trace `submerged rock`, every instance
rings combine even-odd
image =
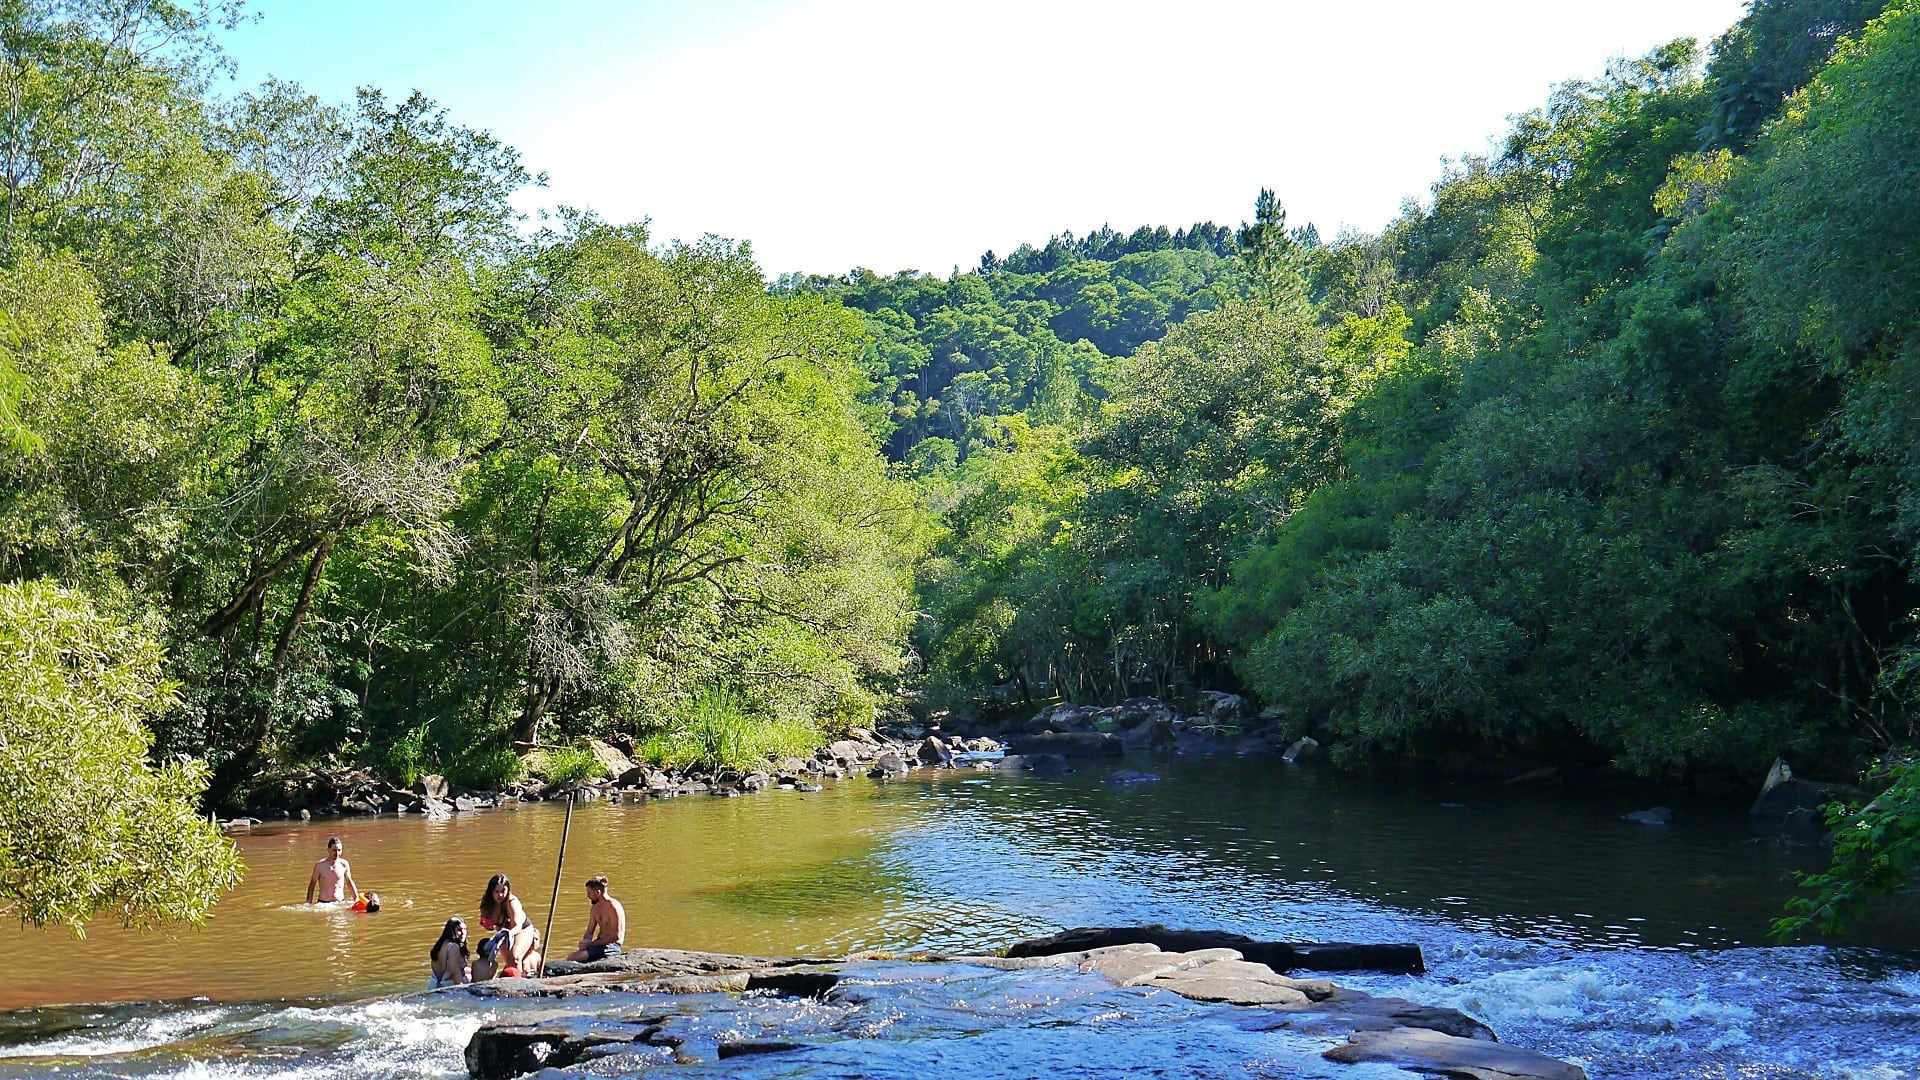
[[[1530,1051],[1483,1040],[1465,1039],[1426,1029],[1404,1028],[1392,1031],[1355,1033],[1347,1044],[1325,1051],[1324,1058],[1345,1064],[1380,1063],[1463,1080],[1586,1080],[1586,1074],[1577,1066]]]
[[[1663,806],[1656,806],[1645,810],[1636,811],[1623,815],[1623,819],[1647,825],[1665,826],[1672,823],[1673,818],[1673,812],[1670,808]]]
[[[1162,779],[1158,775],[1134,770],[1119,770],[1104,779],[1104,783],[1119,785],[1131,785],[1145,783],[1156,782]]]
[[[741,1039],[720,1042],[717,1047],[717,1056],[721,1059],[743,1056],[788,1052],[805,1049],[804,1044],[768,1039]]]

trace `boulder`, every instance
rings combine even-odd
[[[952,751],[936,737],[930,736],[919,746],[915,756],[921,764],[939,767],[951,766],[953,759]]]
[[[1112,773],[1104,779],[1103,783],[1119,785],[1130,785],[1155,782],[1162,778],[1157,775],[1135,770],[1127,770],[1123,769]]]
[[[1316,761],[1320,757],[1321,743],[1310,737],[1302,737],[1290,745],[1281,758],[1289,764],[1303,765]]]
[[[1528,1050],[1488,1041],[1462,1038],[1427,1029],[1403,1028],[1385,1032],[1362,1032],[1352,1035],[1348,1043],[1323,1052],[1326,1059],[1346,1064],[1381,1063],[1423,1073],[1432,1073],[1458,1080],[1586,1080],[1586,1074],[1577,1066]]]
[[[875,779],[892,779],[906,775],[909,768],[904,758],[896,752],[888,751],[878,755],[867,775]]]
[[[488,1024],[477,1030],[466,1045],[464,1056],[469,1076],[475,1080],[503,1080],[552,1068],[565,1068],[578,1062],[588,1049],[613,1044],[630,1044],[643,1036],[643,1032],[614,1032],[578,1029],[572,1026],[550,1025],[510,1025]]]
[[[840,763],[843,768],[856,764],[872,760],[876,753],[874,746],[865,742],[850,739],[833,741],[825,748],[828,758]]]
[[[421,809],[430,819],[444,819],[451,816],[454,808],[451,803],[443,799],[429,798],[423,801]]]
[[[1054,754],[1066,757],[1118,757],[1124,753],[1125,745],[1121,738],[1110,733],[1092,732],[1050,732],[1045,734],[1020,736],[1010,740],[1009,747],[1013,752],[1025,755]]]
[[[739,784],[740,790],[748,792],[757,792],[769,786],[771,779],[768,774],[762,771],[755,770],[740,779]]]
[[[1036,776],[1047,777],[1059,777],[1071,771],[1066,758],[1062,755],[1049,753],[1029,756],[1019,759],[1023,770]]]
[[[420,777],[413,783],[411,791],[425,799],[442,800],[447,799],[449,792],[448,783],[444,776],[436,774],[428,774]]]
[[[479,800],[469,795],[460,795],[451,800],[453,809],[460,812],[472,812],[481,808]]]
[[[825,998],[838,984],[841,975],[830,971],[803,971],[784,970],[780,971],[758,971],[748,974],[747,991],[762,991],[788,997],[815,998]]]
[[[1784,760],[1775,760],[1761,791],[1750,809],[1751,816],[1762,821],[1808,832],[1823,830],[1825,821],[1823,807],[1830,803],[1858,798],[1863,793],[1849,785],[1798,779]]]
[[[1236,726],[1247,717],[1246,701],[1240,695],[1210,690],[1201,692],[1200,699],[1205,718],[1215,724],[1225,726]]]
[[[1662,826],[1671,824],[1673,817],[1673,812],[1670,808],[1663,806],[1656,806],[1648,809],[1631,812],[1623,815],[1623,820],[1633,821],[1640,824]]]
[[[1078,952],[1115,945],[1147,943],[1173,953],[1215,948],[1237,949],[1248,961],[1262,963],[1277,972],[1292,970],[1332,971],[1376,971],[1399,974],[1420,974],[1426,971],[1418,944],[1313,943],[1259,941],[1244,935],[1220,931],[1172,930],[1158,925],[1135,927],[1082,927],[1015,943],[1006,950],[1005,956],[1015,958]]]
[[[622,776],[634,767],[634,762],[622,751],[605,741],[588,736],[583,742],[583,746],[592,754],[605,776],[612,777]]]

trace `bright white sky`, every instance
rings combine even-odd
[[[400,96],[418,87],[449,107],[456,121],[494,131],[551,180],[523,206],[585,206],[616,222],[650,218],[656,240],[713,234],[750,241],[767,272],[971,268],[987,248],[1003,253],[1063,230],[1243,221],[1260,186],[1275,188],[1295,225],[1311,221],[1329,238],[1344,224],[1375,231],[1438,176],[1442,159],[1485,149],[1511,115],[1542,104],[1553,83],[1597,75],[1609,57],[1640,54],[1678,36],[1710,40],[1743,14],[1743,0],[1376,0],[1372,3],[1082,0],[743,0],[682,3],[494,0],[255,0],[263,19],[226,36],[243,88],[274,74],[342,102],[361,84]]]

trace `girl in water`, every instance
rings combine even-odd
[[[470,981],[466,923],[460,917],[453,917],[447,921],[439,938],[430,953],[432,977],[430,987],[435,989],[446,986],[466,985]]]
[[[536,971],[540,964],[539,935],[518,898],[512,893],[509,878],[503,874],[495,874],[490,879],[479,905],[480,923],[488,931],[506,930],[509,936],[500,961],[502,974],[510,977]]]

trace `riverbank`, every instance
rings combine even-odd
[[[998,953],[908,957],[914,963],[1015,971],[1055,970],[1094,975],[1146,998],[1159,992],[1254,1015],[1235,1021],[1250,1030],[1287,1031],[1338,1042],[1320,1052],[1321,1059],[1342,1064],[1377,1063],[1477,1080],[1586,1080],[1583,1069],[1525,1048],[1502,1044],[1489,1026],[1456,1009],[1418,1004],[1405,998],[1379,997],[1320,978],[1294,978],[1246,954],[1317,958],[1321,970],[1378,961],[1392,969],[1423,968],[1415,946],[1302,945],[1153,927],[1085,928],[1014,944]],[[688,1037],[698,1022],[655,1012],[611,1019],[591,1011],[547,1011],[536,1024],[506,1022],[481,1025],[462,1053],[470,1080],[501,1080],[593,1061],[595,1071],[638,1072],[666,1060],[681,1064],[750,1056],[804,1054],[822,1047],[817,1016],[797,1031],[764,1026],[750,1034],[706,1041]],[[861,995],[842,993],[841,982],[861,961],[794,957],[768,958],[644,948],[592,964],[559,964],[546,979],[511,979],[440,991],[497,999],[567,999],[616,993],[649,995],[756,994],[808,999],[849,1019],[861,1008]],[[862,1038],[843,1023],[831,1042]],[[959,984],[969,977],[963,973],[941,979]],[[1159,938],[1186,948],[1162,949]]]

